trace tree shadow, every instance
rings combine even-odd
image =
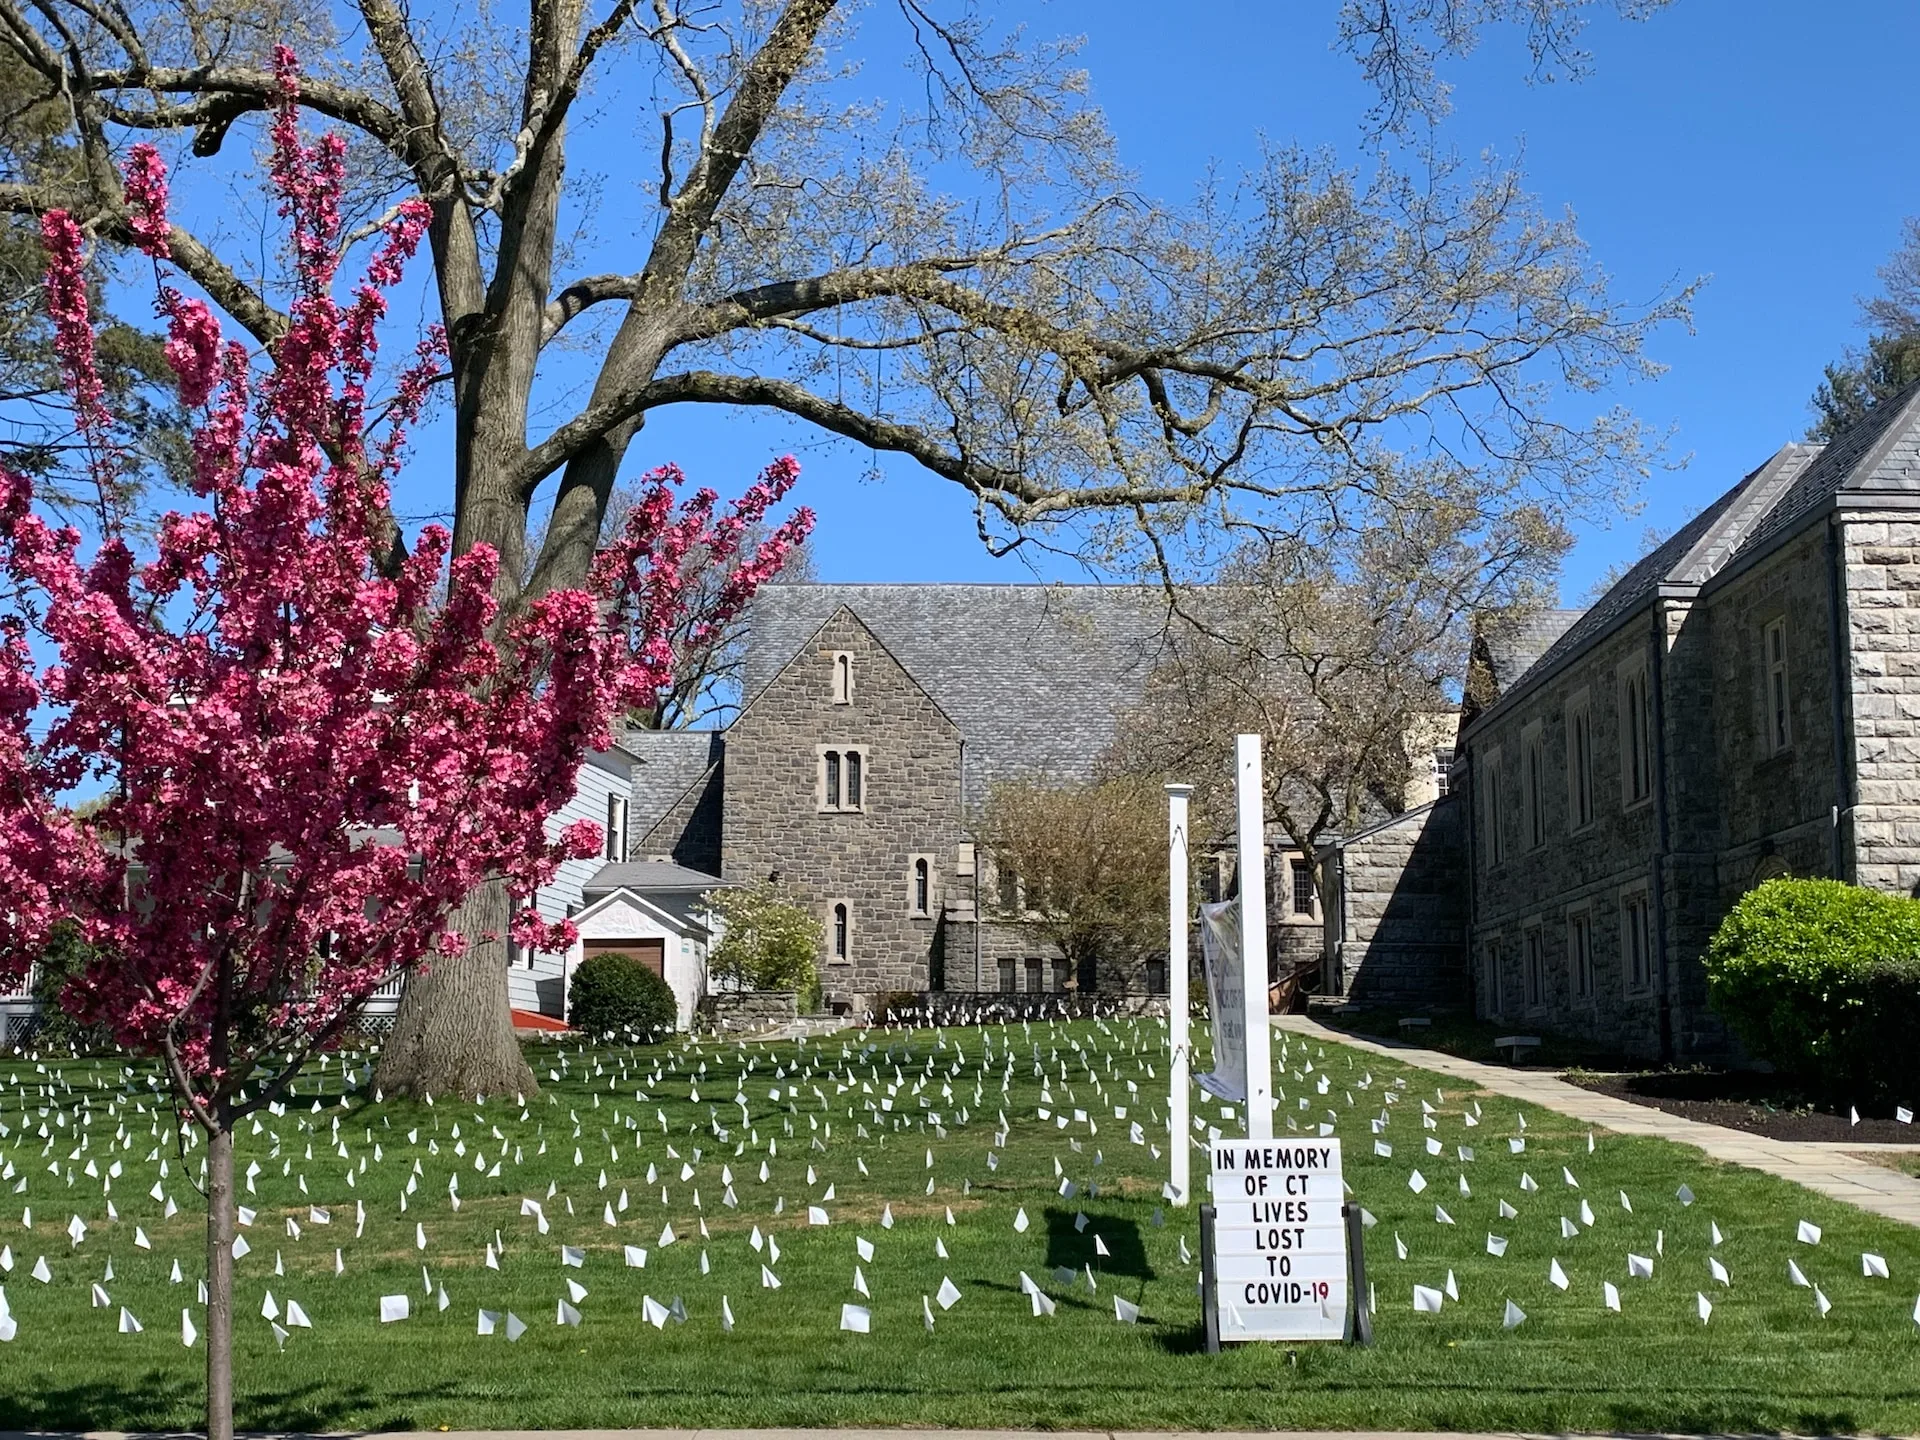
[[[1148,1257],[1138,1222],[1107,1213],[1049,1208],[1044,1213],[1047,1237],[1046,1265],[1049,1269],[1066,1268],[1078,1271],[1090,1264],[1096,1277],[1147,1280],[1157,1278]],[[1089,1222],[1083,1231],[1076,1229],[1075,1218],[1084,1212]],[[1096,1250],[1096,1236],[1110,1253],[1101,1256]]]

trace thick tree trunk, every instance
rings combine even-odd
[[[205,1329],[207,1372],[207,1440],[233,1440],[234,1426],[232,1370],[233,1242],[235,1219],[233,1184],[233,1134],[230,1117],[222,1112],[217,1129],[208,1137],[207,1298]]]
[[[505,941],[478,938],[487,933],[503,936],[508,928],[508,899],[503,882],[489,881],[472,891],[451,918],[450,928],[468,937],[468,951],[456,958],[437,958],[408,977],[390,1039],[383,1049],[376,1071],[376,1085],[389,1094],[482,1096],[536,1093],[539,1088],[512,1032]]]

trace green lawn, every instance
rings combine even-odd
[[[238,1262],[238,1424],[244,1429],[827,1425],[1902,1431],[1920,1429],[1920,1233],[1661,1142],[1617,1138],[1529,1109],[1521,1154],[1516,1106],[1374,1057],[1293,1041],[1280,1075],[1287,1116],[1305,1129],[1335,1114],[1356,1196],[1377,1218],[1367,1254],[1378,1295],[1377,1349],[1244,1347],[1212,1359],[1199,1350],[1195,1215],[1159,1208],[1163,1166],[1128,1131],[1164,1142],[1164,1029],[1153,1021],[853,1034],[810,1044],[565,1052],[566,1074],[529,1103],[337,1106],[337,1068],[316,1115],[313,1087],[241,1145],[239,1164],[260,1163],[250,1254]],[[0,1429],[169,1429],[198,1423],[204,1350],[181,1348],[178,1319],[201,1269],[198,1200],[156,1122],[147,1078],[106,1063],[65,1066],[51,1101],[29,1062],[0,1062],[0,1162],[12,1272],[0,1276],[20,1333],[0,1350]],[[871,1288],[872,1333],[838,1330],[858,1262]],[[312,1317],[279,1347],[260,1306],[267,1291]],[[1413,1284],[1442,1285],[1451,1269],[1461,1298],[1435,1317],[1412,1311]],[[529,1327],[518,1343],[475,1334],[478,1308],[516,1313]],[[927,1333],[921,1303],[947,1276],[963,1296]],[[1093,1260],[1096,1234],[1113,1254],[1097,1266],[1098,1293],[1053,1274]],[[753,1228],[779,1243],[778,1290],[763,1288]],[[1054,1316],[1035,1319],[1018,1283],[1023,1269],[1058,1300]],[[555,1324],[568,1277],[587,1287],[578,1328]],[[1786,1275],[1791,1256],[1833,1302],[1828,1317]],[[377,1324],[380,1295],[408,1293],[412,1319]],[[643,1319],[644,1296],[688,1313],[658,1330]],[[167,1155],[174,1219],[148,1193]],[[1654,1279],[1628,1280],[1627,1250],[1655,1257]],[[1892,1281],[1861,1277],[1862,1250],[1886,1257]],[[1138,1327],[1115,1322],[1114,1293],[1143,1307]],[[1561,1239],[1584,1196],[1597,1223]],[[520,1213],[523,1196],[542,1202],[552,1233]],[[1817,1247],[1795,1242],[1801,1217],[1825,1228]],[[421,1266],[451,1300],[443,1313],[423,1291]],[[1601,1307],[1602,1280],[1620,1287],[1623,1314]],[[1509,1297],[1528,1314],[1517,1330],[1500,1327]],[[1390,1104],[1381,1158],[1368,1122]],[[505,1244],[498,1272],[482,1263],[496,1230]],[[585,1247],[584,1267],[562,1268],[561,1245]],[[1731,1289],[1709,1279],[1709,1253],[1729,1267]],[[1572,1280],[1564,1294],[1547,1283],[1555,1257]],[[623,1245],[647,1248],[645,1269],[623,1265]],[[90,1227],[77,1249],[65,1231],[75,1213]],[[1486,1253],[1490,1229],[1510,1240],[1504,1259]],[[399,1198],[417,1160],[421,1174],[403,1215]],[[1713,1299],[1711,1323],[1696,1319],[1696,1291]],[[123,1304],[145,1333],[116,1333]],[[832,1224],[809,1226],[808,1204],[824,1205]],[[331,1225],[310,1224],[309,1204],[331,1208]],[[558,1069],[563,1052],[543,1050],[535,1069]],[[52,1284],[28,1276],[44,1254]],[[1055,1164],[1079,1191],[1063,1199]],[[729,1167],[738,1208],[722,1203]]]

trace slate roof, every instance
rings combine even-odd
[[[605,864],[584,883],[583,892],[596,897],[623,888],[650,897],[665,892],[685,892],[702,893],[723,884],[720,877],[690,869],[670,862],[630,860]]]
[[[1505,694],[1585,612],[1577,609],[1553,609],[1525,613],[1489,624],[1480,635],[1480,657],[1486,665],[1496,696]]]
[[[1163,593],[1151,587],[963,584],[809,585],[767,586],[752,601],[742,689],[748,704],[843,604],[865,625],[963,732],[964,800],[978,805],[994,781],[1034,776],[1063,781],[1083,779],[1112,740],[1120,713],[1137,702],[1162,649]]]
[[[655,731],[631,730],[623,738],[623,746],[637,759],[631,770],[631,795],[629,803],[628,834],[636,838],[645,836],[722,754],[723,740],[720,732],[700,730]]]
[[[1865,418],[1825,446],[1780,499],[1746,537],[1738,553],[1760,550],[1772,536],[1798,528],[1797,524],[1842,490],[1920,492],[1920,381],[1899,396],[1874,408]]]

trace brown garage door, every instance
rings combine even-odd
[[[600,954],[621,953],[635,956],[657,975],[664,977],[664,939],[651,939],[599,940],[582,940],[583,960]]]

